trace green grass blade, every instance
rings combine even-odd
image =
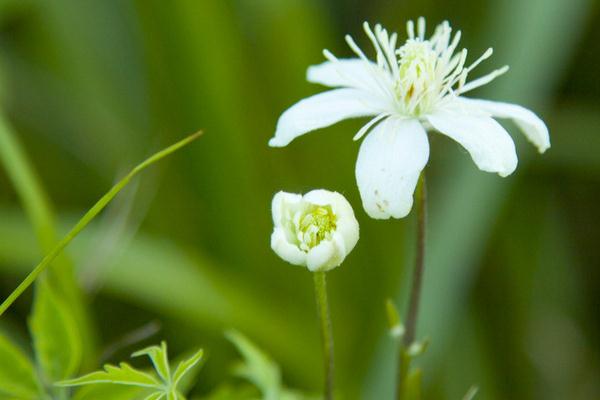
[[[0,317],[14,302],[35,280],[62,251],[110,202],[137,174],[149,166],[185,146],[199,137],[203,132],[198,132],[153,155],[137,166],[109,190],[78,222],[72,229],[54,248],[30,273],[8,297],[0,306]]]

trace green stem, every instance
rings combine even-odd
[[[315,291],[318,315],[320,323],[322,342],[323,347],[325,380],[324,387],[324,400],[332,400],[334,397],[333,393],[334,387],[334,343],[327,295],[326,280],[326,272],[314,272],[314,279]]]
[[[198,132],[153,155],[137,166],[128,174],[110,189],[77,223],[72,229],[42,260],[17,287],[0,306],[0,317],[14,302],[35,280],[76,236],[80,233],[133,178],[144,169],[188,144],[199,137],[202,132]]]
[[[415,205],[417,217],[417,228],[416,259],[412,279],[412,283],[407,316],[405,327],[405,333],[400,347],[399,356],[397,386],[397,399],[402,400],[405,390],[405,385],[410,369],[411,357],[408,352],[415,339],[418,314],[424,273],[425,261],[426,235],[427,213],[427,194],[426,187],[425,172],[422,172],[416,189],[415,198]]]

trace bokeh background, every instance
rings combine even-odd
[[[463,0],[454,2],[383,0],[4,0],[0,2],[0,66],[3,127],[18,138],[54,208],[61,234],[130,167],[153,151],[203,127],[207,135],[136,181],[68,250],[86,294],[97,331],[98,355],[130,332],[155,320],[162,329],[155,335],[106,357],[116,362],[146,343],[167,339],[174,354],[201,344],[210,353],[194,393],[204,395],[228,376],[231,362],[238,357],[222,331],[233,327],[245,333],[280,363],[286,384],[317,393],[321,384],[321,357],[311,278],[307,271],[284,263],[269,248],[271,196],[278,190],[304,192],[319,186],[344,193],[354,206],[361,226],[361,240],[349,259],[329,277],[340,391],[345,399],[391,399],[394,347],[386,333],[384,302],[389,296],[404,305],[413,257],[414,220],[371,221],[362,210],[353,174],[358,144],[350,139],[362,123],[354,120],[304,137],[283,150],[266,147],[280,113],[295,101],[323,89],[304,81],[306,66],[323,61],[322,48],[350,56],[342,35],[350,33],[368,49],[361,27],[364,19],[404,33],[406,19],[426,15],[430,28],[445,19],[461,30],[472,61],[490,45],[496,52],[473,76],[509,64],[511,72],[471,95],[515,102],[534,109],[549,124],[553,148],[540,157],[511,124],[521,164],[515,174],[505,179],[478,171],[460,146],[432,132],[429,169],[430,216],[425,285],[418,334],[431,340],[429,350],[416,363],[424,368],[426,399],[460,399],[473,383],[480,387],[479,399],[600,399],[600,78],[600,4],[592,0]],[[0,293],[4,298],[43,254],[9,175],[10,152],[4,151],[0,182]],[[0,326],[28,346],[26,318],[31,302],[30,290],[0,322]]]

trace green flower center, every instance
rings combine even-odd
[[[322,240],[329,240],[336,228],[337,218],[330,206],[323,206],[311,205],[300,214],[297,223],[297,236],[299,243],[299,247],[304,251],[308,251],[319,244]]]

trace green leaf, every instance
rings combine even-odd
[[[173,386],[177,387],[179,383],[186,373],[187,373],[203,358],[204,352],[201,348],[190,358],[179,363],[173,375],[172,382],[173,380]]]
[[[105,365],[104,370],[91,373],[82,377],[57,383],[58,386],[66,387],[70,386],[93,385],[104,383],[141,387],[155,390],[148,392],[143,400],[156,400],[160,399],[173,400],[185,400],[183,394],[177,390],[177,385],[184,376],[188,372],[200,361],[203,355],[203,350],[199,350],[190,358],[183,361],[177,366],[175,373],[171,376],[167,350],[167,344],[163,341],[160,346],[151,346],[133,353],[132,357],[147,355],[151,360],[157,372],[158,376],[135,369],[126,363],[122,363],[117,367],[109,364]]]
[[[59,382],[55,385],[66,387],[103,383],[108,383],[149,388],[160,389],[164,388],[163,384],[154,376],[134,368],[125,362],[119,364],[119,367],[108,364],[104,366],[104,371],[96,371],[78,378]]]
[[[102,197],[92,207],[77,223],[71,230],[44,258],[30,273],[8,297],[0,306],[0,317],[14,302],[36,279],[52,262],[62,251],[114,198],[135,176],[146,168],[197,139],[203,132],[198,132],[156,153],[145,160],[134,168],[123,178],[118,182]]]
[[[24,355],[22,351],[11,342],[4,335],[0,334],[0,393],[13,396],[23,400],[27,399],[37,399],[40,391],[34,368],[30,360]]]
[[[146,355],[150,358],[155,368],[162,380],[166,383],[171,383],[171,376],[168,358],[166,342],[162,341],[160,346],[151,346],[133,353],[131,357],[137,357],[141,356]]]
[[[41,279],[36,287],[32,313],[29,324],[38,363],[44,377],[49,383],[69,378],[78,371],[80,365],[82,353],[82,344],[77,323],[64,300],[59,297],[47,279]]]
[[[144,400],[160,400],[165,398],[166,396],[167,395],[163,392],[155,392],[151,394],[144,398]]]
[[[463,399],[464,400],[473,400],[478,392],[478,387],[474,386],[472,387],[471,387]]]
[[[119,385],[95,384],[90,384],[82,387],[78,389],[72,398],[72,400],[96,400],[100,399],[121,400],[143,399],[143,394],[148,392],[147,388]]]
[[[234,330],[226,332],[226,336],[237,348],[244,358],[244,362],[235,367],[234,372],[237,376],[244,378],[256,385],[262,393],[265,400],[279,400],[281,388],[281,379],[279,367],[269,356],[264,353],[242,334]]]

